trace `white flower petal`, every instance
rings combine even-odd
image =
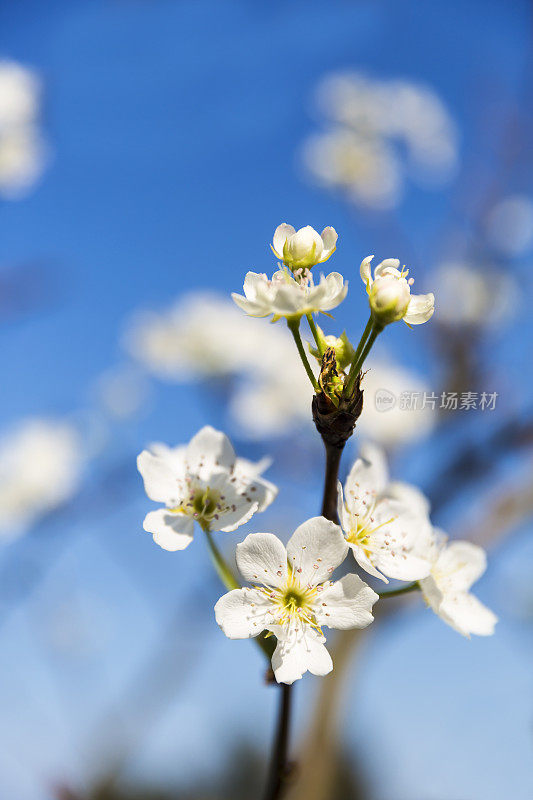
[[[265,308],[264,304],[249,300],[241,295],[232,292],[231,296],[235,303],[246,313],[251,316],[260,317],[268,316],[271,312],[270,308]]]
[[[257,273],[252,271],[248,271],[245,277],[243,287],[246,298],[252,301],[257,299],[258,294],[264,293],[266,277],[265,273]]]
[[[143,523],[144,530],[153,534],[154,541],[165,550],[172,551],[183,550],[190,544],[193,538],[194,524],[193,519],[185,515],[172,513],[164,509],[160,509],[147,514]]]
[[[222,470],[232,470],[235,463],[235,453],[230,441],[226,435],[210,426],[205,426],[192,438],[187,447],[186,454],[186,462],[189,472],[203,480],[208,480],[213,471]]]
[[[237,545],[236,554],[236,559],[239,570],[244,579],[252,583],[259,583],[274,587],[282,586],[286,582],[288,569],[287,564],[287,552],[281,541],[274,535],[270,533],[254,533],[247,536],[242,543]]]
[[[254,501],[250,502],[241,496],[236,497],[234,507],[230,508],[227,512],[218,514],[218,519],[215,518],[210,521],[210,530],[219,530],[225,532],[230,532],[235,530],[243,524],[249,521],[249,520],[258,509],[258,503]]]
[[[430,293],[423,295],[415,295],[411,294],[411,298],[408,307],[407,312],[403,318],[406,323],[412,325],[422,324],[429,320],[433,314],[435,309],[435,305],[434,294]]]
[[[350,527],[350,517],[345,507],[343,491],[342,485],[340,481],[338,481],[337,486],[338,491],[337,500],[337,510],[339,521],[341,526],[344,531],[348,531]]]
[[[283,249],[286,239],[296,232],[294,227],[286,223],[281,223],[276,229],[273,238],[273,248],[277,257],[281,260],[283,257]]]
[[[370,536],[372,551],[372,560],[375,566],[388,577],[406,581],[418,580],[427,577],[431,571],[433,551],[432,546],[434,539],[433,530],[429,519],[411,511],[397,501],[384,499],[377,506],[372,515],[377,528]]]
[[[326,290],[324,300],[319,303],[315,303],[316,307],[314,310],[321,311],[328,311],[338,306],[346,297],[348,289],[348,282],[344,283],[343,276],[337,272],[333,272],[321,280],[321,284],[324,282]]]
[[[334,569],[342,563],[348,551],[346,542],[339,526],[323,517],[315,517],[308,520],[298,527],[290,539],[287,546],[287,556],[294,573],[298,576],[301,584],[314,586],[330,578]]]
[[[179,481],[181,475],[173,470],[170,465],[167,457],[154,454],[144,449],[137,458],[137,467],[143,479],[145,491],[149,498],[156,502],[162,502],[172,507],[179,505],[182,498],[182,488]]]
[[[485,551],[479,546],[467,541],[454,541],[441,550],[434,568],[435,573],[439,575],[438,582],[445,594],[449,590],[459,592],[468,590],[481,576],[486,570],[487,560]]]
[[[419,585],[423,596],[426,603],[431,607],[434,612],[438,614],[444,596],[433,576],[429,574],[429,576],[419,581]]]
[[[272,604],[263,593],[254,589],[245,588],[233,590],[222,596],[217,602],[214,609],[217,623],[227,637],[231,639],[239,639],[253,637],[265,629],[267,622],[271,620],[268,610]]]
[[[373,515],[378,530],[370,535],[372,550],[372,562],[387,577],[403,581],[415,581],[427,577],[431,570],[431,563],[433,535],[433,529],[428,518],[408,511],[402,504],[392,500],[383,500],[377,507]]]
[[[451,596],[446,596],[440,605],[439,614],[442,619],[464,636],[472,634],[485,636],[493,634],[498,617],[472,594],[464,592]]]
[[[430,512],[430,503],[424,494],[418,488],[411,484],[399,481],[392,481],[386,488],[385,497],[396,500],[406,505],[411,511],[420,513],[421,516],[427,516]]]
[[[348,545],[357,563],[369,574],[385,583],[389,583],[388,578],[378,571],[369,558],[362,547],[352,542],[348,542]]]
[[[321,263],[325,261],[333,253],[336,248],[337,238],[338,240],[338,235],[334,228],[329,226],[324,228],[321,234],[321,236],[324,248],[320,261]]]
[[[377,594],[355,574],[348,574],[341,579],[324,588],[323,592],[319,596],[315,604],[315,616],[319,625],[338,629],[363,628],[367,626],[373,621],[372,606],[379,598]]]
[[[399,277],[400,273],[399,269],[400,265],[399,259],[393,258],[383,259],[375,268],[374,273],[374,279],[387,274],[392,275]]]
[[[360,269],[360,275],[362,280],[367,287],[372,284],[373,281],[371,273],[371,262],[375,256],[372,255],[367,257],[361,262]]]
[[[386,487],[388,476],[388,472],[386,460],[384,453],[381,449],[374,445],[366,444],[361,448],[360,455],[350,471],[345,484],[345,500],[348,510],[353,514],[365,514],[368,507],[373,501]]]
[[[330,655],[324,645],[325,638],[309,627],[304,631],[300,629],[292,630],[284,639],[285,633],[278,625],[271,628],[278,638],[278,643],[272,657],[272,667],[278,683],[291,684],[302,677],[304,673],[308,671],[315,675],[322,676],[331,672],[333,665]]]

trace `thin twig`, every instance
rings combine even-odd
[[[275,741],[269,775],[269,780],[263,800],[278,800],[282,797],[285,790],[290,771],[288,759],[288,747],[291,711],[292,693],[292,685],[279,684],[280,704],[278,722]]]
[[[338,489],[337,487],[339,467],[342,454],[343,448],[335,447],[329,444],[325,444],[326,460],[323,500],[321,515],[338,525],[337,504]]]
[[[315,377],[308,360],[299,331],[300,319],[287,319],[287,324],[292,334],[304,367],[315,391],[318,391],[318,385]]]

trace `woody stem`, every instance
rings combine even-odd
[[[323,498],[321,514],[327,519],[338,524],[337,505],[337,497],[338,491],[337,486],[339,467],[344,445],[340,448],[332,445],[325,442],[326,459]]]

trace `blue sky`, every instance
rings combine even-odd
[[[507,111],[521,110],[521,134],[531,136],[531,118],[524,107],[531,92],[531,9],[525,1],[465,0],[445,3],[408,1],[154,0],[51,0],[46,4],[24,0],[0,7],[0,57],[16,59],[38,70],[45,84],[43,126],[53,157],[38,187],[25,199],[0,204],[0,271],[36,264],[45,289],[33,309],[4,321],[0,328],[0,361],[4,378],[0,400],[1,428],[27,415],[75,415],[91,407],[97,376],[123,359],[119,339],[125,318],[140,306],[161,306],[192,287],[239,290],[247,268],[271,269],[268,242],[277,223],[334,225],[340,235],[335,267],[356,283],[359,260],[371,251],[382,257],[395,254],[416,268],[417,284],[426,290],[444,219],[465,236],[472,230],[468,208],[482,202],[501,166],[499,150]],[[178,556],[160,551],[140,529],[147,506],[131,457],[151,440],[185,441],[204,423],[218,424],[217,410],[188,387],[158,387],[151,411],[116,431],[108,453],[92,467],[78,508],[44,525],[40,557],[51,560],[41,585],[10,616],[0,632],[3,718],[0,724],[0,794],[24,800],[42,800],[52,777],[83,778],[100,755],[93,736],[176,612],[184,662],[194,666],[176,681],[165,712],[158,718],[137,759],[137,773],[190,782],[200,769],[217,770],[227,752],[219,747],[227,728],[266,747],[273,695],[257,683],[260,663],[250,644],[225,641],[208,612],[219,590],[208,574],[201,544]],[[528,530],[497,551],[478,593],[503,619],[493,640],[464,641],[421,607],[372,637],[349,690],[348,739],[364,753],[379,800],[500,800],[513,774],[515,800],[531,797],[531,628],[506,601],[505,585],[532,563]],[[428,84],[439,94],[459,124],[463,172],[451,187],[432,192],[410,185],[395,219],[356,211],[301,179],[294,158],[300,142],[316,127],[311,100],[315,84],[328,70],[362,68],[381,78],[402,77]],[[321,474],[283,485],[278,508],[264,517],[285,536],[303,518],[315,514]],[[522,375],[530,322],[490,341],[493,374],[502,392]],[[438,374],[428,325],[414,337],[404,329],[386,342],[394,356],[436,381]],[[397,459],[397,473],[423,483],[434,460],[456,441],[452,430],[426,450],[421,445]],[[107,465],[127,460],[126,488],[100,509],[91,488]],[[355,336],[365,322],[365,293],[353,292],[336,317]],[[83,628],[76,656],[51,645],[49,627],[60,611],[58,627]],[[531,192],[531,162],[504,174],[508,192]],[[532,394],[523,381],[502,400],[508,413]],[[7,547],[1,558],[32,558],[34,540]],[[471,495],[445,511],[447,525],[471,510]],[[301,686],[299,720],[303,721],[316,681],[310,679]],[[486,481],[472,501],[480,503],[491,489]],[[528,260],[514,264],[518,277],[527,275]]]

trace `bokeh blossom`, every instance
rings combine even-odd
[[[432,395],[429,384],[417,373],[394,362],[386,356],[378,354],[376,361],[369,359],[361,385],[364,392],[364,412],[359,419],[357,427],[361,435],[390,450],[419,440],[429,435],[438,422],[438,412],[429,405],[423,402],[424,397]]]
[[[315,105],[324,125],[324,130],[311,135],[302,147],[302,161],[308,174],[325,186],[343,191],[348,199],[359,205],[377,210],[387,210],[397,205],[403,193],[406,178],[410,177],[424,186],[442,185],[455,175],[458,163],[458,137],[455,122],[444,104],[431,88],[411,81],[378,79],[356,72],[342,72],[327,75],[317,86]]]
[[[0,60],[0,196],[10,199],[24,195],[40,176],[46,163],[47,149],[40,131],[40,101],[41,89],[40,82],[34,72],[13,61]]]
[[[0,535],[9,538],[23,533],[44,515],[59,507],[73,496],[78,488],[84,463],[83,452],[78,431],[69,423],[36,418],[23,421],[4,434],[0,442]]]
[[[326,648],[322,627],[342,629],[363,628],[372,622],[371,608],[379,596],[356,575],[350,573],[337,581],[330,581],[331,573],[344,561],[347,551],[346,543],[338,526],[322,517],[315,517],[299,526],[285,547],[277,537],[270,533],[249,534],[237,547],[237,563],[240,573],[254,588],[234,589],[219,599],[215,607],[216,620],[226,636],[232,639],[250,638],[266,630],[276,635],[277,643],[272,659],[272,666],[277,682],[290,684],[302,677],[306,670],[316,675],[326,675],[334,666]]]
[[[136,314],[127,327],[124,339],[124,344],[129,353],[151,373],[162,379],[184,382],[200,378],[223,377],[254,367],[268,340],[279,338],[279,330],[266,333],[250,319],[242,314],[229,299],[212,292],[197,291],[183,295],[168,308],[161,311],[143,311]]]
[[[485,327],[496,327],[511,317],[519,302],[519,291],[515,279],[509,274],[485,264],[473,264],[466,261],[448,261],[442,263],[431,276],[439,301],[438,322],[453,327],[460,326],[476,328]]]

